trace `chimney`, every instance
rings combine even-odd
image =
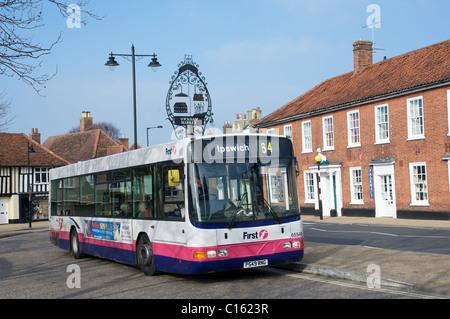
[[[36,128],[32,128],[32,131],[30,135],[30,138],[40,144],[41,142],[41,135],[42,134],[38,133],[38,129]]]
[[[248,113],[249,125],[252,126],[257,122],[260,120],[261,120],[262,114],[260,107],[255,108],[257,109],[250,110],[246,113]]]
[[[225,122],[223,126],[223,133],[225,134],[232,133],[232,126],[230,122]]]
[[[82,132],[89,131],[93,129],[93,119],[94,118],[90,117],[90,111],[84,111],[82,112],[82,116],[80,119],[80,132]]]
[[[122,145],[127,149],[129,149],[129,138],[127,138],[126,139],[125,134],[123,134],[123,137],[118,139],[118,142]]]
[[[365,68],[373,63],[372,57],[373,49],[373,42],[370,41],[360,40],[353,43],[354,61],[354,72],[355,74],[359,73]]]

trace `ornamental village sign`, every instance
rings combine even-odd
[[[198,135],[203,135],[206,127],[208,123],[213,124],[211,99],[205,81],[205,77],[202,77],[202,73],[198,71],[198,65],[192,59],[192,55],[185,55],[185,60],[178,64],[179,69],[174,74],[171,79],[169,88],[166,99],[166,108],[168,119],[172,124],[176,138],[180,139],[187,136]]]

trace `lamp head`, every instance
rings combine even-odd
[[[116,60],[115,62],[115,58],[111,53],[111,57],[110,55],[109,59],[105,64],[105,66],[108,66],[112,72],[115,68],[115,67],[119,66],[119,64]]]
[[[161,65],[157,60],[156,56],[154,57],[153,57],[151,62],[148,65],[148,67],[152,68],[152,69],[155,73]]]

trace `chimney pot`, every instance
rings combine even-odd
[[[94,118],[90,117],[90,111],[84,111],[82,112],[82,116],[80,119],[80,132],[82,132],[89,131],[93,129],[93,119]]]
[[[119,138],[118,142],[122,145],[127,149],[129,149],[129,138],[125,137],[125,135],[124,133],[122,138]]]
[[[42,134],[38,133],[38,129],[36,128],[32,128],[32,131],[30,135],[30,138],[36,142],[40,144],[41,142],[41,135]]]

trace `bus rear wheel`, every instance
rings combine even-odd
[[[155,269],[153,250],[151,243],[147,235],[143,234],[140,238],[138,242],[137,249],[137,258],[138,264],[143,273],[148,276],[152,276],[158,273]]]
[[[83,257],[84,257],[84,255],[81,251],[79,243],[78,235],[77,231],[73,228],[71,231],[70,236],[70,249],[75,259],[79,259]]]

